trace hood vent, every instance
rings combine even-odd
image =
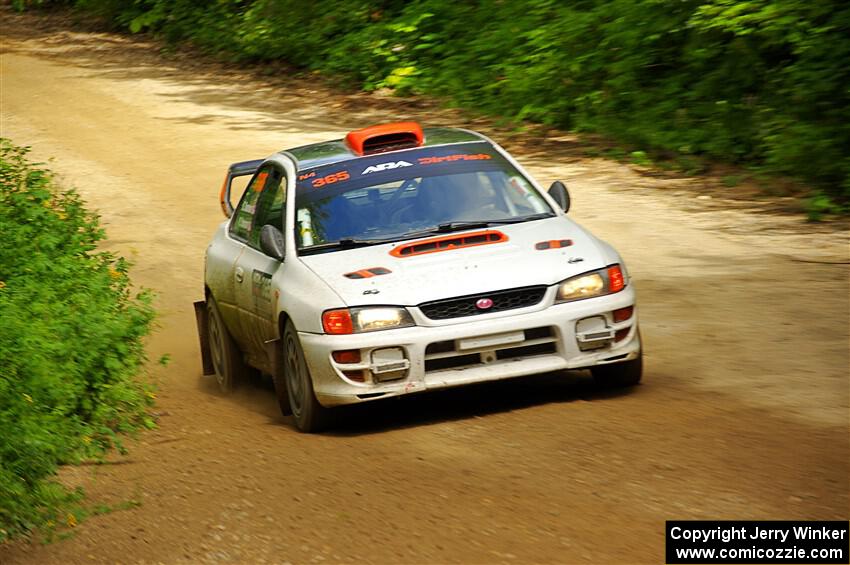
[[[389,269],[382,267],[372,267],[374,268],[363,269],[356,271],[344,274],[345,277],[352,279],[360,279],[369,278],[375,276],[385,275],[391,273]]]
[[[573,241],[569,239],[563,239],[559,240],[552,240],[540,242],[534,245],[536,250],[541,250],[556,249],[566,247],[573,245]]]
[[[468,247],[508,242],[509,237],[503,233],[495,230],[487,230],[457,235],[415,241],[395,248],[389,254],[401,258]]]

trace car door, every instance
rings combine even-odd
[[[266,176],[254,175],[249,182],[222,233],[218,233],[207,250],[205,276],[219,309],[221,315],[227,328],[242,350],[246,352],[248,341],[242,330],[237,304],[237,289],[243,276],[238,267],[238,262],[246,247],[246,242],[251,230],[256,207]]]
[[[243,235],[244,249],[237,259],[234,273],[236,302],[241,332],[245,339],[244,351],[252,365],[262,368],[268,367],[264,342],[275,338],[277,295],[271,284],[273,275],[282,265],[280,261],[267,255],[261,250],[260,235],[263,226],[270,224],[283,232],[283,221],[286,204],[286,178],[283,170],[277,163],[268,163],[257,172],[256,181],[248,188],[258,195],[249,229]]]

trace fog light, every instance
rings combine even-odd
[[[361,354],[359,349],[355,349],[353,350],[348,350],[334,351],[332,354],[333,359],[338,363],[345,364],[355,364],[361,362]]]
[[[615,342],[618,342],[626,338],[629,333],[631,328],[626,328],[618,330],[617,330],[615,334]]]
[[[634,306],[628,306],[628,307],[615,310],[612,313],[614,323],[624,322],[632,317]]]
[[[582,319],[576,323],[576,337],[578,344],[579,350],[586,351],[608,347],[614,339],[615,335],[615,331],[609,327],[604,316],[600,315]]]
[[[371,371],[375,379],[380,382],[400,379],[405,377],[410,367],[410,362],[407,358],[403,349],[399,347],[392,347],[388,348],[377,349],[372,352],[372,357]]]

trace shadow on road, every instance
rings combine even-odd
[[[548,404],[560,404],[609,398],[635,393],[639,389],[623,390],[604,389],[595,385],[585,372],[559,372],[511,379],[431,392],[345,407],[341,408],[338,425],[327,433],[331,435],[346,436],[377,433],[389,430],[428,425],[449,421],[476,418]]]
[[[483,417],[494,414],[510,412],[547,404],[564,404],[580,401],[593,401],[640,393],[640,387],[629,389],[607,389],[597,386],[586,371],[565,371],[496,381],[384,399],[335,408],[335,425],[323,435],[348,436],[366,435],[401,429]],[[227,399],[235,404],[268,417],[271,425],[294,427],[290,417],[284,417],[279,413],[272,383],[268,377],[253,378]],[[213,396],[222,396],[212,378],[204,377],[199,387],[200,392]]]

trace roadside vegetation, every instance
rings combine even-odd
[[[96,247],[105,236],[96,215],[86,209],[78,194],[59,188],[49,170],[26,159],[27,150],[0,138],[0,231],[4,240],[0,248],[0,543],[37,528],[70,527],[92,510],[80,505],[82,492],[65,488],[54,479],[59,465],[98,459],[113,449],[122,450],[121,435],[155,425],[145,412],[155,395],[136,376],[145,357],[142,338],[149,333],[154,315],[148,293],[134,294],[128,277],[126,261]]]
[[[132,32],[151,31],[175,43],[189,43],[235,61],[282,61],[367,90],[386,88],[401,94],[432,94],[462,106],[510,120],[528,120],[571,130],[600,133],[626,148],[642,162],[664,161],[697,173],[705,162],[731,163],[756,176],[777,175],[798,179],[813,189],[808,209],[812,220],[829,213],[850,212],[850,20],[850,3],[838,0],[578,0],[571,2],[548,0],[451,2],[446,0],[326,0],[318,2],[278,0],[17,0],[17,5],[71,4]]]

